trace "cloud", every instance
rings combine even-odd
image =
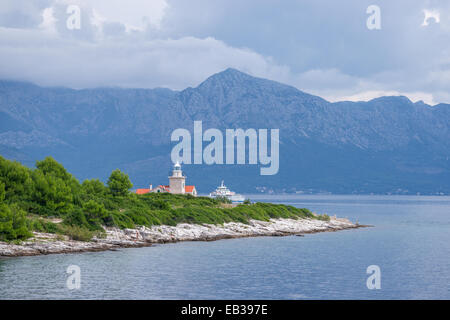
[[[431,105],[436,105],[436,98],[433,94],[421,91],[408,91],[407,88],[397,84],[395,78],[385,73],[384,74],[376,75],[370,79],[358,77],[343,73],[339,70],[335,69],[328,69],[324,70],[318,69],[310,70],[300,74],[294,75],[285,80],[290,83],[311,93],[318,95],[331,102],[342,101],[367,101],[384,96],[407,96],[411,101],[416,102],[421,100]],[[389,79],[392,87],[400,87],[401,89],[397,90],[387,89],[386,85],[382,80]],[[403,77],[398,75],[399,79]]]
[[[70,38],[63,38],[53,34],[44,35],[38,30],[12,30],[1,28],[0,33],[2,44],[0,51],[0,77],[9,79],[26,80],[43,85],[59,85],[80,88],[103,86],[143,87],[150,88],[160,86],[180,89],[199,83],[212,74],[223,70],[230,66],[254,74],[269,76],[283,73],[283,68],[273,64],[266,58],[248,49],[230,47],[223,42],[213,38],[200,39],[192,37],[162,40],[143,40],[138,36],[132,37],[104,38],[100,41],[91,42]]]
[[[334,101],[342,99],[369,99],[380,94],[399,94],[431,102],[449,102],[450,82],[450,4],[434,1],[412,0],[406,5],[390,1],[380,1],[382,30],[370,31],[366,28],[366,8],[372,1],[340,1],[324,0],[319,3],[306,1],[281,3],[270,0],[253,1],[163,0],[129,0],[125,6],[121,0],[3,0],[0,9],[0,78],[27,80],[43,85],[55,85],[79,88],[106,86],[141,87],[167,87],[178,89],[196,85],[210,75],[232,66],[253,75],[283,82]],[[81,6],[81,30],[69,30],[66,25],[68,4]],[[420,26],[424,21],[425,10],[430,11],[427,28]],[[430,23],[435,15],[439,13],[439,23]]]
[[[442,97],[441,90],[437,91],[434,86],[444,87],[450,92],[450,83],[441,82],[432,84],[426,80],[432,73],[443,74],[448,68],[443,61],[448,60],[450,45],[450,4],[440,1],[411,0],[406,4],[393,1],[380,1],[382,25],[382,29],[378,31],[371,31],[366,28],[366,9],[374,1],[299,1],[280,4],[276,1],[265,0],[260,2],[230,0],[214,2],[203,0],[192,0],[187,3],[182,0],[169,0],[170,9],[161,23],[165,35],[213,36],[224,41],[231,46],[245,46],[264,56],[271,56],[273,62],[285,66],[289,69],[289,74],[274,76],[276,80],[284,79],[289,83],[307,91],[333,97],[343,97],[355,95],[360,92],[383,91],[393,91],[403,93],[423,92],[428,96]],[[427,28],[420,27],[424,17],[424,5],[430,11],[439,12],[440,24],[431,23]]]
[[[49,7],[50,8],[45,8],[42,12],[42,20],[40,24],[39,23],[39,28],[48,32],[56,32],[56,24],[57,20],[54,17],[54,12],[53,8]]]
[[[369,101],[373,99],[385,96],[404,96],[408,97],[411,101],[415,102],[422,101],[426,103],[431,105],[435,105],[436,103],[433,98],[433,95],[427,93],[421,92],[409,92],[387,91],[365,91],[361,92],[348,96],[342,96],[331,98],[330,101]]]
[[[231,67],[259,76],[277,79],[286,78],[290,68],[275,63],[272,58],[264,56],[248,48],[233,47],[213,37],[199,37],[185,36],[175,39],[168,37],[152,37],[149,33],[158,31],[160,21],[167,4],[160,1],[160,10],[153,24],[144,22],[146,30],[136,26],[139,19],[131,20],[132,14],[118,15],[120,8],[117,1],[97,1],[94,9],[87,1],[78,0],[74,2],[80,6],[82,22],[80,30],[69,30],[66,25],[67,13],[67,5],[74,1],[59,0],[53,1],[52,6],[44,9],[40,13],[42,18],[38,28],[30,29],[22,29],[0,28],[0,78],[30,81],[44,86],[66,86],[76,88],[85,88],[103,86],[138,87],[142,88],[167,87],[174,89],[181,89],[198,84],[210,75]],[[144,7],[132,9],[143,18]],[[146,2],[136,0],[135,4],[142,4]]]
[[[76,0],[81,4],[95,8],[95,13],[105,21],[120,23],[124,25],[127,31],[144,31],[148,25],[155,27],[159,27],[166,10],[168,9],[168,3],[164,0],[154,0],[150,1],[146,0],[127,0],[125,6],[123,0],[97,0],[93,2],[92,0]],[[72,3],[75,1],[71,0],[69,1]]]
[[[435,10],[424,9],[423,11],[424,13],[424,20],[422,24],[422,26],[428,26],[430,22],[428,21],[433,20],[434,20],[435,23],[440,23],[440,15],[439,11]]]
[[[34,28],[38,26],[42,21],[41,11],[50,6],[52,0],[17,1],[19,0],[2,0],[0,6],[0,26],[4,27],[13,28]]]

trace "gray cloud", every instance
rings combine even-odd
[[[38,26],[42,21],[41,11],[50,5],[52,1],[50,0],[19,1],[17,0],[2,0],[0,7],[0,26],[4,27],[15,28],[33,28]]]
[[[197,84],[213,73],[218,72],[230,66],[252,73],[264,72],[267,76],[280,74],[282,68],[271,65],[263,56],[249,50],[233,48],[213,38],[202,39],[187,37],[174,40],[144,40],[138,35],[132,36],[107,38],[99,42],[80,41],[69,37],[62,39],[51,34],[43,36],[36,30],[16,30],[0,29],[2,44],[0,51],[0,73],[3,78],[31,81],[43,85],[61,85],[79,88],[103,86],[146,87],[162,86],[178,89]],[[10,63],[13,56],[15,63]]]
[[[250,1],[167,0],[167,8],[162,0],[153,5],[156,13],[149,17],[144,9],[148,2],[141,0],[133,0],[134,7],[121,14],[118,2],[111,2],[112,8],[104,7],[109,3],[92,1],[74,0],[82,6],[83,26],[81,30],[68,30],[65,26],[67,0],[36,1],[34,5],[28,5],[28,1],[8,1],[0,3],[0,28],[0,77],[27,80],[46,85],[61,85],[75,87],[120,86],[152,87],[163,86],[179,89],[197,84],[211,74],[232,66],[250,74],[289,83],[301,89],[335,100],[345,97],[355,99],[379,95],[385,92],[406,94],[415,99],[423,98],[430,102],[450,102],[450,5],[445,1],[414,0],[410,1],[365,0],[279,1],[266,0]],[[366,9],[371,3],[381,6],[382,30],[371,31],[366,28]],[[51,7],[56,20],[51,28],[42,28],[42,9]],[[437,10],[440,14],[440,23],[431,21],[427,27],[421,26],[424,18],[423,9]],[[144,29],[134,29],[129,26],[143,23]]]

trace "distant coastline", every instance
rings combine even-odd
[[[19,244],[0,242],[0,257],[8,257],[31,256],[51,254],[77,253],[103,251],[127,248],[147,247],[156,244],[171,243],[185,241],[212,241],[224,239],[264,236],[281,236],[302,235],[311,233],[328,232],[360,228],[369,226],[351,222],[346,219],[331,217],[329,221],[306,218],[294,219],[287,219],[281,218],[268,221],[250,220],[248,224],[233,222],[225,223],[221,225],[201,224],[190,224],[184,223],[173,226],[162,225],[149,227],[142,227],[134,229],[105,228],[106,235],[99,238],[95,237],[90,241],[86,242],[70,240],[67,236],[62,237],[55,234],[35,232],[33,237]]]

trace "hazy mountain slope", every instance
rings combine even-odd
[[[176,127],[192,130],[193,120],[202,120],[205,128],[280,128],[280,170],[278,176],[260,177],[257,166],[184,166],[190,182],[197,184],[201,192],[207,192],[223,178],[238,191],[256,192],[256,186],[289,191],[304,190],[342,192],[394,192],[425,193],[450,192],[450,105],[442,104],[432,107],[422,102],[413,103],[405,97],[384,97],[367,102],[348,102],[330,103],[319,97],[307,94],[292,87],[272,81],[253,77],[233,69],[229,69],[210,77],[197,87],[178,92],[165,89],[132,89],[104,88],[85,90],[75,90],[63,88],[43,88],[27,83],[0,81],[0,151],[3,156],[29,162],[49,154],[55,156],[80,178],[97,177],[104,179],[111,170],[118,167],[129,172],[136,186],[165,183],[170,165],[170,134]]]

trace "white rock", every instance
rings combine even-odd
[[[273,219],[266,221],[250,220],[248,224],[233,222],[225,223],[221,225],[203,225],[182,223],[176,226],[157,226],[147,227],[143,226],[136,229],[105,228],[107,238],[95,238],[90,242],[84,242],[67,240],[59,241],[54,234],[36,233],[32,239],[17,245],[0,242],[0,256],[14,256],[77,252],[107,250],[122,247],[135,247],[149,245],[153,243],[200,240],[215,240],[234,237],[264,236],[297,234],[340,230],[360,227],[346,219],[332,218],[328,222],[314,219]]]

